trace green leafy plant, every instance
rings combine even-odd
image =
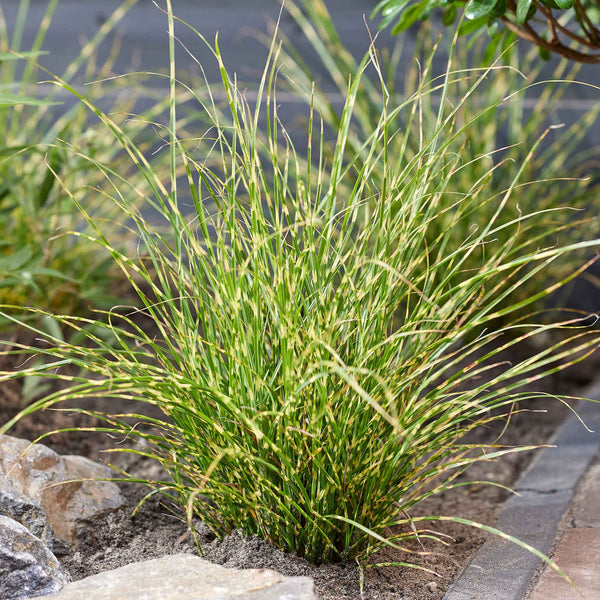
[[[380,29],[392,25],[392,33],[396,34],[405,30],[416,22],[429,20],[435,9],[443,9],[442,23],[449,26],[454,23],[459,13],[463,9],[466,20],[460,24],[462,33],[466,34],[487,28],[494,48],[509,34],[518,36],[536,45],[545,59],[553,52],[570,60],[583,63],[600,63],[600,7],[596,0],[468,0],[381,0],[373,11],[372,16],[381,15]]]
[[[464,166],[451,147],[452,138],[478,121],[457,125],[456,113],[491,72],[477,73],[464,97],[440,105],[433,136],[423,130],[412,160],[389,154],[393,138],[415,134],[392,126],[401,112],[416,113],[423,100],[440,86],[426,69],[412,96],[397,104],[387,95],[355,161],[347,157],[362,78],[367,65],[381,75],[381,64],[373,47],[353,76],[337,128],[334,155],[325,156],[322,124],[309,98],[306,156],[300,159],[280,120],[277,101],[278,47],[274,41],[252,107],[225,67],[217,41],[211,49],[220,69],[225,106],[218,106],[214,83],[194,94],[196,104],[213,126],[198,138],[178,134],[174,45],[174,17],[167,1],[171,51],[169,145],[171,176],[165,182],[122,128],[71,85],[60,82],[100,119],[133,161],[153,191],[151,201],[168,227],[158,229],[128,202],[129,181],[89,158],[108,179],[115,203],[138,229],[140,253],[127,255],[103,241],[102,225],[89,216],[89,223],[139,295],[152,328],[138,324],[139,311],[111,311],[108,322],[70,316],[52,317],[63,326],[85,334],[85,345],[70,344],[29,324],[29,328],[47,341],[38,350],[45,363],[1,375],[0,380],[49,374],[68,385],[29,406],[1,429],[5,431],[22,416],[66,400],[98,396],[115,400],[115,413],[97,415],[107,423],[101,430],[121,433],[144,442],[144,448],[120,448],[157,459],[172,477],[163,481],[145,481],[153,490],[171,496],[190,516],[197,515],[219,536],[239,528],[317,563],[329,560],[365,560],[385,543],[401,549],[414,536],[438,538],[421,524],[431,520],[469,521],[453,516],[409,517],[413,507],[432,494],[467,484],[456,478],[472,463],[527,449],[466,443],[463,436],[473,429],[513,414],[519,401],[537,394],[520,392],[520,387],[581,358],[598,344],[598,334],[575,320],[547,325],[525,318],[503,329],[485,330],[489,323],[536,300],[535,295],[511,306],[503,302],[519,287],[540,276],[564,253],[599,244],[595,241],[531,249],[515,237],[503,242],[499,233],[518,230],[535,212],[501,224],[500,216],[518,187],[519,170],[502,191],[488,194],[486,177],[457,197],[451,183]],[[446,194],[453,195],[454,222],[460,224],[484,198],[496,207],[491,219],[457,246],[452,229],[436,226],[446,215]],[[497,353],[562,327],[574,334],[521,362],[496,364]],[[160,408],[165,418],[121,413],[121,401],[134,399]],[[441,89],[448,95],[465,73],[445,73]],[[484,245],[477,268],[465,264]],[[185,187],[176,175],[182,164],[188,176]],[[102,329],[118,339],[118,344],[104,342]],[[77,205],[79,191],[63,187]],[[191,214],[183,211],[188,194],[193,206]],[[85,370],[76,376],[66,366]]]

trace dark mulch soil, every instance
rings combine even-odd
[[[185,523],[165,502],[153,496],[132,518],[132,509],[146,493],[140,485],[126,484],[122,488],[131,506],[97,520],[82,534],[77,547],[70,555],[61,557],[63,565],[74,580],[132,562],[180,552],[199,553]],[[388,549],[373,558],[372,562],[412,562],[436,571],[437,576],[424,571],[394,566],[366,568],[362,575],[363,598],[375,600],[439,600],[450,584],[486,538],[480,530],[453,523],[435,523],[430,527],[449,536],[447,545],[434,544],[430,539],[423,542],[427,554],[406,554]],[[197,529],[205,558],[228,567],[253,568],[272,568],[286,575],[308,575],[314,578],[318,598],[330,600],[361,598],[361,573],[356,565],[331,564],[316,566],[279,550],[256,538],[246,538],[237,532],[222,540],[215,539],[199,523]],[[500,488],[485,485],[459,488],[432,498],[419,507],[418,514],[438,514],[462,517],[493,525],[508,494]],[[558,402],[536,400],[526,405],[530,411],[515,415],[501,441],[508,445],[540,444],[548,440],[569,410]],[[11,431],[12,435],[32,440],[51,430],[98,424],[84,415],[47,410],[24,418]],[[44,443],[62,454],[78,454],[103,461],[103,450],[114,445],[115,440],[89,433],[69,432],[45,438]],[[490,480],[510,486],[534,456],[532,452],[505,456],[501,461],[477,464],[469,472],[469,480]],[[550,393],[569,393],[575,395],[596,376],[600,360],[593,358],[535,385]],[[0,422],[4,423],[21,409],[21,385],[17,382],[6,382],[0,386]],[[151,478],[159,476],[158,466],[130,454],[120,456],[120,465],[130,471]],[[0,370],[16,369],[23,360],[4,356]],[[482,430],[475,437],[482,441],[496,439],[499,430]],[[416,541],[411,547],[415,552],[422,549]]]

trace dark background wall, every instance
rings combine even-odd
[[[265,32],[269,21],[275,21],[279,15],[280,0],[174,0],[173,4],[177,16],[193,25],[211,41],[218,30],[223,53],[231,69],[249,75],[263,66],[265,49],[254,37],[255,32]],[[90,37],[120,4],[120,0],[60,0],[45,46],[52,54],[43,60],[53,70],[59,71],[78,53],[81,39]],[[118,29],[123,38],[120,65],[126,71],[132,55],[140,56],[142,69],[168,68],[168,58],[165,14],[149,0],[139,0],[119,24]],[[376,31],[376,24],[367,17],[378,0],[325,0],[344,42],[350,50],[358,56],[367,48],[369,40],[364,21],[365,15],[372,31]],[[35,34],[48,0],[31,0],[25,39],[30,41]],[[180,26],[177,33],[201,61],[207,54],[192,32]],[[9,27],[13,24],[20,0],[2,0],[1,7]],[[600,84],[600,70],[597,65],[584,65],[580,74],[580,79]],[[284,33],[291,34],[295,42],[302,42],[290,18],[283,15],[282,26]],[[598,99],[597,91],[590,89],[573,92],[577,99]],[[384,31],[377,40],[380,46],[390,46],[394,39]],[[179,64],[184,67],[193,62],[182,52]],[[410,40],[415,38],[415,29],[403,34]]]

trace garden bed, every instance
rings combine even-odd
[[[16,148],[25,143],[43,160],[44,182],[9,191],[30,212],[16,211],[6,229],[26,232],[8,250],[7,264],[17,275],[0,307],[2,323],[21,322],[14,348],[0,351],[0,431],[31,440],[58,429],[70,432],[43,438],[55,451],[103,460],[107,447],[134,451],[110,456],[111,462],[154,490],[167,488],[176,506],[156,494],[131,517],[146,492],[136,485],[123,486],[130,505],[90,523],[62,563],[74,580],[134,561],[188,551],[230,567],[270,567],[287,575],[311,575],[320,598],[439,598],[485,538],[482,530],[462,523],[492,525],[532,454],[520,451],[546,442],[569,411],[556,397],[574,396],[591,378],[576,360],[600,346],[598,333],[579,311],[560,313],[561,324],[540,316],[555,300],[555,292],[595,262],[598,211],[590,204],[595,184],[555,177],[580,172],[574,153],[579,133],[549,143],[553,128],[543,119],[528,119],[522,103],[510,112],[507,147],[499,148],[506,103],[527,93],[532,81],[516,93],[512,68],[463,70],[461,53],[440,76],[432,65],[435,49],[406,82],[408,92],[395,89],[397,66],[371,47],[360,66],[348,55],[324,60],[344,102],[339,112],[312,82],[312,74],[281,54],[275,33],[255,100],[224,63],[218,44],[197,38],[215,60],[222,81],[180,84],[175,69],[176,19],[168,0],[169,94],[138,119],[125,118],[136,106],[102,111],[102,90],[88,98],[62,78],[57,89],[79,98],[79,130],[43,149],[35,138],[9,142]],[[316,50],[340,48],[321,1],[290,10]],[[298,153],[278,108],[279,78],[290,77],[305,103],[306,120]],[[44,243],[34,252],[28,240],[65,240],[56,258],[70,257],[71,237],[89,242],[90,261],[54,262]],[[56,203],[69,217],[42,233],[36,225],[49,222],[34,206]],[[115,271],[133,288],[137,309],[129,309],[131,299],[117,292]],[[38,112],[37,98],[13,98],[12,130],[26,101]],[[103,285],[97,305],[86,276],[96,270]],[[40,284],[53,275],[59,284],[55,294],[30,281],[33,267]],[[196,514],[197,547],[181,513]],[[115,308],[87,319],[79,311],[90,306]],[[65,276],[78,302],[63,305]],[[264,535],[284,552],[236,530]],[[88,147],[90,137],[106,144],[105,153]],[[574,221],[572,209],[590,209]],[[28,416],[11,421],[25,406]]]
[[[131,512],[148,489],[136,484],[120,484],[129,506],[94,521],[80,538],[77,547],[71,554],[59,557],[73,581],[133,562],[182,552],[199,554],[180,512],[156,496],[146,502],[134,518]],[[410,561],[435,571],[437,577],[425,571],[394,566],[369,568],[364,571],[363,597],[382,600],[402,598],[406,600],[439,599],[489,536],[479,530],[459,523],[430,523],[433,529],[449,536],[447,547],[423,539],[423,546],[430,555],[408,555],[392,550],[384,550],[370,559],[372,563]],[[246,538],[237,531],[221,540],[214,538],[208,529],[197,522],[197,529],[205,558],[227,567],[246,568],[270,568],[289,576],[306,574],[314,579],[317,596],[324,600],[340,600],[360,597],[360,572],[355,564],[327,564],[315,566],[300,558],[283,552],[257,538]],[[456,489],[428,498],[412,516],[431,514],[457,516],[493,526],[509,493],[498,487],[475,485]],[[516,445],[539,444],[550,438],[570,411],[558,402],[535,400],[522,406],[529,410],[515,415],[501,440],[501,444]],[[90,417],[76,413],[47,410],[22,419],[11,431],[12,435],[32,440],[49,431],[66,427],[99,425]],[[72,432],[50,436],[42,442],[62,454],[79,454],[101,461],[108,459],[103,450],[123,442],[87,432]],[[530,452],[509,454],[494,462],[475,463],[468,471],[469,480],[490,480],[502,485],[511,486],[536,454]],[[599,360],[593,357],[585,362],[555,375],[535,387],[550,393],[575,394],[593,378]],[[149,479],[161,478],[162,474],[158,464],[129,453],[108,457],[116,464],[134,474]],[[20,383],[8,381],[0,387],[0,418],[4,423],[19,409]],[[477,431],[472,442],[494,442],[503,424],[499,422],[489,429]],[[422,550],[416,540],[408,547],[417,552]]]

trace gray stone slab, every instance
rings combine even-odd
[[[239,570],[222,567],[191,555],[180,554],[132,564],[66,585],[60,593],[46,596],[46,600],[149,600],[315,600],[312,578],[307,577],[286,577],[274,571],[263,569],[253,569]]]
[[[531,568],[535,569],[538,561],[530,552],[515,551],[515,546],[511,542],[505,541],[484,544],[480,549],[472,562],[446,594],[443,600],[502,600],[517,599],[522,600],[527,589]],[[508,570],[513,576],[513,582],[512,589],[507,589],[506,574]]]
[[[540,564],[540,559],[530,551],[500,537],[493,537],[481,547],[472,561],[445,596],[443,600],[522,600],[526,592],[532,575]],[[546,554],[550,551],[557,532],[558,525],[573,496],[572,490],[543,494],[536,492],[525,492],[518,497],[514,496],[509,500],[495,527]]]
[[[540,458],[532,464],[526,476],[521,478],[513,489],[517,492],[533,491],[541,493],[550,493],[558,491],[572,490],[594,458],[597,451],[597,443],[593,435],[588,433],[590,443],[558,443],[557,447],[544,450]]]
[[[509,499],[496,524],[496,528],[532,546],[545,554],[549,553],[556,537],[559,524],[574,496],[575,488],[600,451],[600,405],[592,402],[583,402],[576,411],[592,432],[587,431],[577,416],[571,414],[550,442],[558,447],[544,449],[515,485],[515,490],[520,494]],[[444,596],[444,600],[523,600],[532,577],[542,562],[534,554],[502,538],[491,538],[477,553],[474,558]],[[597,400],[600,396],[600,384],[589,388],[583,396]]]
[[[523,492],[518,496],[514,496],[510,498],[495,525],[497,529],[522,541],[534,547],[542,552],[548,552],[554,540],[559,521],[568,507],[573,497],[573,490],[563,490],[549,493]],[[549,525],[555,523],[556,527]]]

